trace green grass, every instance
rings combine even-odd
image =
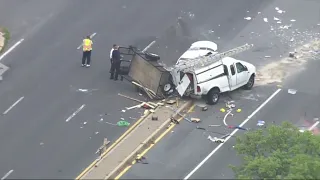
[[[0,32],[4,33],[4,36],[5,40],[4,45],[0,52],[0,54],[4,52],[8,43],[8,42],[10,38],[10,34],[8,30],[6,28],[0,27]]]

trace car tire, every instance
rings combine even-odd
[[[251,90],[254,85],[255,81],[255,76],[253,75],[252,74],[248,81],[246,85],[245,84],[244,89],[249,90]]]
[[[218,103],[220,98],[220,93],[219,89],[215,88],[212,88],[214,89],[211,89],[207,95],[207,104],[212,105],[214,105]]]
[[[165,84],[162,88],[163,93],[166,97],[167,96],[171,95],[174,91],[174,85],[169,83],[167,84]]]

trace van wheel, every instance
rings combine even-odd
[[[220,91],[218,89],[214,88],[215,89],[211,89],[207,95],[207,104],[212,105],[217,104],[219,100],[220,96]]]
[[[254,85],[255,79],[254,75],[251,75],[251,76],[247,83],[244,87],[244,89],[248,90],[252,89],[252,88]]]

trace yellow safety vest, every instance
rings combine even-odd
[[[92,49],[92,41],[89,39],[84,39],[83,42],[83,51],[91,51]]]

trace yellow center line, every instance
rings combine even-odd
[[[173,123],[170,123],[170,125],[168,129],[164,132],[155,140],[153,144],[152,144],[146,149],[141,153],[140,152],[140,157],[145,155],[153,146],[157,143],[177,125]],[[121,178],[136,162],[136,160],[135,160],[131,163],[132,164],[128,166],[115,177],[115,180],[117,180]],[[183,118],[184,120],[185,115],[192,112],[195,107],[195,105],[192,105],[184,116],[179,118],[177,121],[180,122]]]

